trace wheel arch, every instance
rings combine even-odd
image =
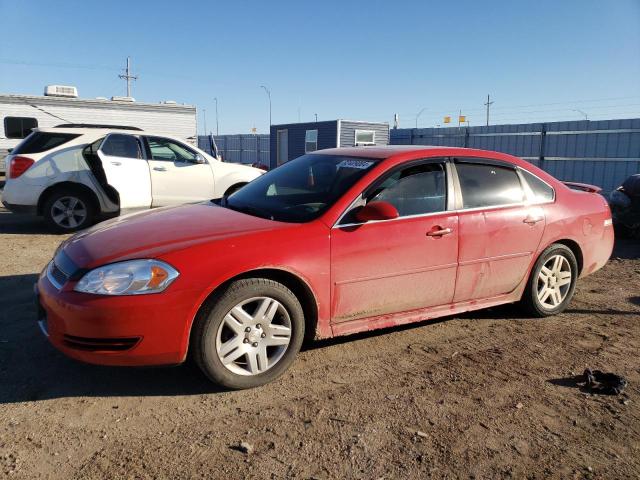
[[[304,313],[305,329],[305,336],[304,341],[307,342],[311,340],[315,337],[318,323],[318,305],[316,297],[313,291],[307,282],[298,275],[287,270],[272,267],[249,270],[234,276],[226,280],[213,289],[199,307],[191,323],[188,339],[187,352],[191,350],[193,327],[204,308],[205,308],[232,283],[238,280],[250,278],[264,278],[279,282],[291,290],[300,302]]]
[[[225,197],[230,195],[232,193],[248,184],[249,183],[245,181],[241,181],[233,184],[229,187],[226,190],[223,196]]]
[[[575,257],[578,267],[578,276],[580,276],[583,270],[583,265],[584,259],[582,250],[579,244],[575,241],[567,238],[568,239],[560,239],[553,242],[548,245],[547,248],[553,244],[560,244],[565,246],[571,250]]]
[[[59,191],[72,191],[81,192],[89,197],[92,203],[92,207],[94,208],[96,213],[100,213],[100,205],[99,200],[96,194],[92,189],[85,185],[80,183],[68,181],[62,181],[54,184],[46,188],[39,196],[36,209],[37,215],[43,215],[44,204],[51,195]]]

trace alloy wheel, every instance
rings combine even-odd
[[[87,207],[81,199],[73,196],[64,196],[55,201],[51,207],[51,217],[57,225],[65,229],[72,229],[76,228],[86,220],[88,215]]]
[[[282,359],[291,341],[292,327],[290,315],[284,306],[273,298],[264,296],[250,298],[239,303],[226,314],[218,329],[216,336],[216,351],[219,359],[226,368],[235,374],[248,376],[260,374],[270,369]]]
[[[537,297],[543,309],[552,310],[558,307],[566,298],[571,288],[572,278],[572,273],[571,266],[567,258],[562,255],[554,255],[545,261],[538,275],[537,286]]]

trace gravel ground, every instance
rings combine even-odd
[[[640,243],[619,243],[607,267],[579,282],[574,302],[564,314],[543,320],[525,319],[515,307],[507,306],[438,321],[311,344],[300,355],[293,367],[279,381],[256,390],[225,392],[208,383],[194,367],[127,369],[88,366],[69,360],[50,347],[35,325],[32,289],[36,276],[64,237],[47,234],[40,222],[0,210],[0,476],[8,478],[366,478],[640,478]],[[630,382],[623,396],[592,396],[580,390],[575,378],[586,366],[623,374]]]

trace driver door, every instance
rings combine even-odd
[[[458,215],[449,211],[447,170],[444,160],[426,160],[419,163],[401,167],[381,179],[364,195],[362,204],[374,201],[384,201],[392,204],[399,212],[399,218],[360,223],[349,213],[331,230],[332,323],[338,323],[452,303],[455,290],[458,250]]]
[[[107,183],[117,191],[119,198],[119,205],[121,209],[138,208],[149,208],[151,204],[151,181],[149,167],[142,154],[142,147],[139,139],[133,135],[113,133],[106,136],[97,153],[103,167]]]
[[[145,138],[150,168],[152,191],[152,203],[153,207],[197,202],[214,198],[214,176],[211,166],[206,159],[183,143],[163,137],[147,136]]]

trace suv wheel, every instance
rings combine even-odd
[[[62,191],[54,193],[48,197],[43,206],[43,212],[45,221],[52,230],[59,232],[72,232],[86,228],[92,224],[94,217],[94,210],[92,201],[87,195],[81,192],[67,191]]]

